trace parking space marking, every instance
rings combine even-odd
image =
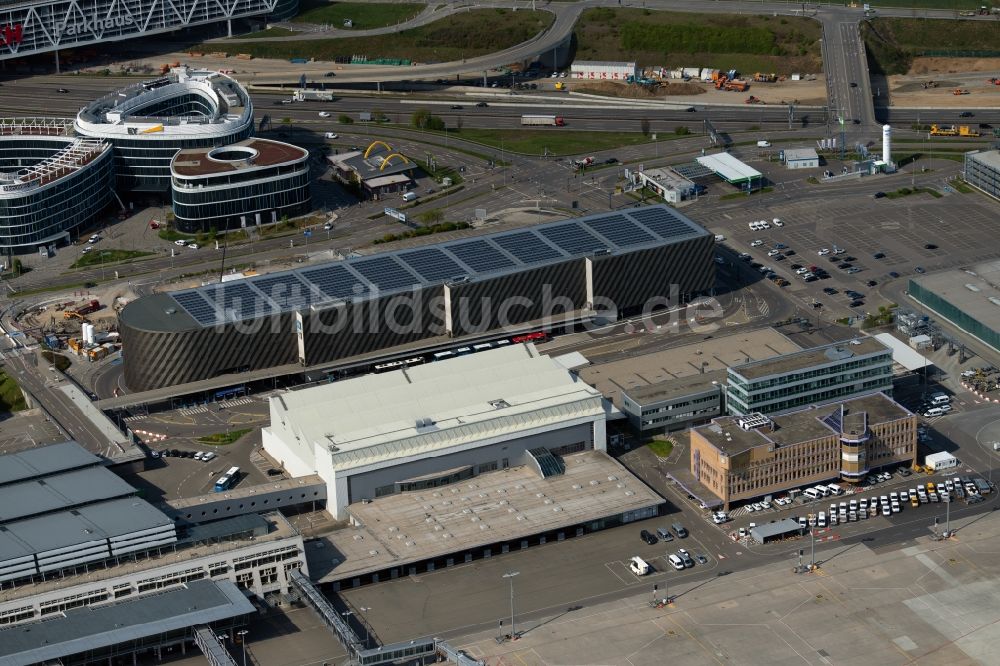
[[[635,576],[620,560],[615,560],[617,561],[608,562],[604,565],[611,574],[623,584],[628,585],[636,583]],[[614,569],[618,567],[625,568],[628,573],[634,580],[628,580],[619,575]]]

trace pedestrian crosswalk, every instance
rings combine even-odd
[[[253,398],[247,397],[243,397],[216,403],[209,405],[200,405],[179,409],[178,413],[186,416],[207,413],[214,405],[217,409],[226,408],[230,408],[241,405],[249,404],[253,402]]]

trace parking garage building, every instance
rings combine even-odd
[[[714,287],[714,239],[710,233],[674,209],[661,205],[597,215],[356,258],[181,291],[155,294],[131,301],[119,315],[125,356],[125,380],[131,391],[143,391],[230,374],[292,364],[310,367],[442,336],[456,338],[488,334],[534,321],[550,327],[583,311],[619,316],[683,302]]]

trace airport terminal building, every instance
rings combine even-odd
[[[118,316],[125,353],[125,379],[131,391],[145,391],[234,373],[294,364],[309,368],[420,341],[488,335],[528,324],[550,327],[588,312],[613,317],[687,301],[714,288],[714,238],[707,231],[674,209],[660,205],[607,213],[366,256],[174,292],[153,294],[131,301]]]
[[[588,450],[606,451],[606,410],[600,393],[570,373],[565,367],[528,344],[505,347],[469,356],[282,393],[270,398],[270,425],[263,430],[263,448],[294,476],[317,474],[327,482],[328,511],[338,519],[344,518],[347,505],[407,491],[422,490],[456,483],[490,471],[532,464],[543,477],[559,472],[557,457]]]
[[[101,459],[72,441],[0,456],[0,627],[54,619],[75,608],[102,606],[187,587],[196,582],[213,582],[230,586],[239,595],[260,599],[289,592],[291,571],[306,567],[302,536],[278,512],[238,515],[203,524],[177,520],[138,496],[138,490],[104,467]],[[0,632],[0,655],[4,655],[4,634]]]

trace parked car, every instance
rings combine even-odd
[[[656,537],[651,534],[648,530],[642,529],[640,535],[641,539],[648,545],[656,545],[657,541]]]

